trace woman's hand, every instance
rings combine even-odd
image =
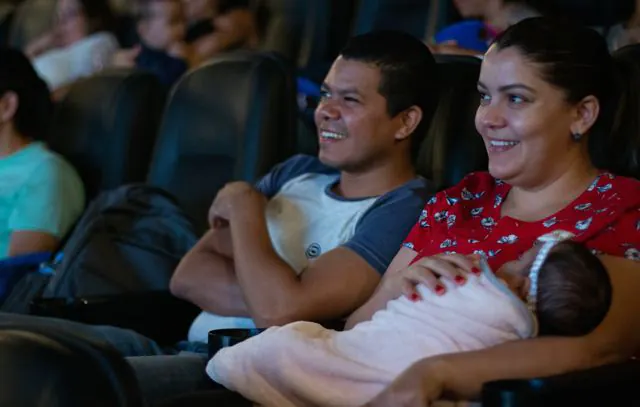
[[[385,390],[363,407],[385,407],[389,406],[400,407],[426,407],[441,398],[444,389],[443,370],[438,366],[437,359],[424,359],[411,366],[392,382]]]
[[[382,283],[384,287],[380,288],[388,293],[394,293],[397,297],[403,295],[412,300],[417,302],[420,298],[415,286],[422,284],[438,295],[443,295],[446,291],[445,285],[440,282],[440,278],[448,279],[459,285],[465,285],[469,274],[479,275],[481,272],[475,263],[473,257],[456,254],[442,254],[420,259],[406,269],[384,276]]]

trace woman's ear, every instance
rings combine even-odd
[[[594,95],[589,95],[581,100],[576,107],[575,114],[575,118],[571,126],[571,134],[586,134],[594,125],[599,115],[600,107],[598,99]]]
[[[395,139],[399,141],[407,138],[413,133],[420,123],[422,119],[423,114],[421,109],[417,106],[412,106],[399,114],[402,121],[402,124],[399,130],[396,132]]]
[[[9,91],[0,97],[0,124],[4,124],[9,122],[13,120],[18,109],[19,103],[19,98],[17,94],[13,91]]]

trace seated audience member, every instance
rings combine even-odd
[[[49,86],[54,91],[66,86],[83,77],[89,76],[109,66],[118,46],[116,38],[109,32],[113,25],[113,18],[107,0],[57,0],[56,7],[56,19],[53,29],[28,45],[25,52],[32,60],[36,70]]]
[[[185,35],[185,42],[191,44],[200,38],[214,32],[213,20],[217,13],[218,5],[218,0],[180,0],[182,1],[185,18],[187,23],[187,27]]]
[[[369,297],[418,216],[431,190],[427,181],[417,175],[412,161],[438,103],[437,66],[427,47],[419,40],[406,34],[391,32],[377,32],[354,37],[343,50],[325,80],[322,99],[315,114],[318,131],[319,157],[297,156],[276,167],[254,187],[244,182],[231,183],[219,192],[210,210],[211,229],[184,258],[173,276],[171,287],[174,294],[199,306],[204,312],[193,322],[187,342],[180,349],[204,352],[191,357],[185,355],[130,358],[144,391],[153,399],[193,389],[192,385],[209,381],[205,374],[207,333],[214,329],[280,325],[299,320],[323,321],[345,318]],[[1,313],[0,321],[55,326],[75,334],[109,342],[126,355],[148,355],[165,353],[153,341],[129,331],[113,327],[93,327],[55,319]]]
[[[386,274],[374,297],[350,318],[350,325],[367,320],[390,300],[398,297],[407,283],[422,282],[446,297],[448,290],[436,277],[464,282],[464,277],[458,270],[471,271],[473,265],[464,255],[485,252],[492,268],[497,269],[529,248],[536,236],[556,230],[564,230],[575,234],[574,241],[582,243],[599,257],[608,272],[612,287],[611,307],[602,323],[590,333],[576,337],[551,336],[507,343],[484,350],[429,357],[413,364],[367,406],[424,406],[444,396],[454,399],[473,399],[478,397],[483,383],[491,380],[547,376],[623,360],[635,354],[640,347],[639,294],[640,286],[640,181],[619,175],[638,174],[637,148],[640,135],[637,117],[639,103],[637,70],[618,70],[603,37],[591,29],[566,21],[535,17],[516,24],[503,33],[485,55],[478,85],[481,101],[476,118],[476,125],[485,142],[489,158],[489,173],[472,174],[458,185],[435,196],[425,207],[425,216],[413,229],[393,264],[404,271]]]
[[[264,4],[260,3],[260,7],[252,7],[249,0],[217,0],[215,14],[212,20],[212,32],[205,34],[190,42],[192,55],[192,63],[199,64],[223,52],[239,49],[254,49],[259,45],[260,37],[265,25],[266,11]]]
[[[132,50],[122,50],[115,54],[114,65],[124,67],[135,67],[154,73],[164,85],[171,86],[188,70],[188,50],[184,42],[185,24],[180,0],[141,0],[139,6],[139,17],[137,29],[140,40],[140,45]]]
[[[579,336],[588,334],[602,321],[610,306],[611,288],[607,272],[598,258],[582,245],[564,240],[571,237],[569,233],[543,235],[540,240],[543,245],[529,250],[521,259],[506,263],[494,274],[481,257],[478,263],[478,276],[468,275],[468,283],[463,286],[448,284],[449,294],[445,296],[435,295],[420,283],[410,294],[388,302],[386,308],[375,313],[370,321],[362,322],[347,331],[337,332],[310,322],[297,322],[281,327],[274,327],[238,345],[220,350],[208,364],[207,371],[213,380],[263,406],[359,406],[373,398],[413,363],[425,357],[485,348],[509,341],[544,335]]]
[[[47,149],[46,145],[39,141],[47,134],[52,105],[46,84],[39,78],[26,57],[20,52],[4,48],[0,50],[0,258],[39,252],[53,251],[81,213],[84,205],[84,195],[82,183],[73,169],[61,157]]]
[[[539,11],[531,4],[535,1],[525,0],[479,0],[467,1],[459,0],[454,2],[457,9],[465,20],[446,27],[436,34],[432,48],[433,52],[447,54],[480,55],[485,52],[498,33],[503,31],[510,26],[524,19],[540,15]]]

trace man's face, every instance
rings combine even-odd
[[[350,60],[339,57],[334,63],[323,84],[321,101],[315,113],[315,121],[318,131],[320,149],[319,158],[325,164],[349,172],[366,171],[380,162],[387,160],[397,146],[398,133],[403,126],[402,113],[390,118],[387,109],[387,101],[379,92],[381,77],[380,69],[373,65],[354,60]]]

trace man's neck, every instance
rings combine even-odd
[[[341,173],[340,182],[336,187],[336,193],[346,198],[353,199],[377,196],[385,194],[395,189],[414,178],[416,175],[413,165],[407,160],[397,160],[398,162],[391,161],[368,170],[360,172],[350,172],[344,171]]]

